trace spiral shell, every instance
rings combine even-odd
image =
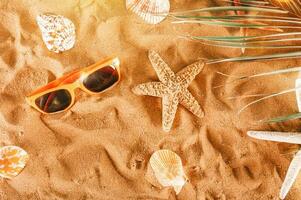
[[[132,11],[139,16],[146,22],[150,24],[157,24],[163,21],[167,16],[170,10],[170,4],[169,0],[126,0],[126,8]]]
[[[29,158],[29,157],[26,151],[19,147],[13,146],[6,146],[1,148],[0,149],[0,176],[5,178],[9,178],[10,179],[17,176],[24,168]]]
[[[184,172],[182,163],[181,159],[177,154],[172,151],[168,150],[159,150],[154,153],[153,154],[150,159],[150,164],[153,171],[158,181],[161,185],[165,187],[172,186],[177,194],[179,194],[182,188],[185,184],[187,180],[186,176]]]
[[[72,21],[63,16],[60,15],[42,14],[36,18],[37,22],[38,25],[41,31],[43,40],[49,50],[57,53],[65,51],[70,49],[74,46],[76,37],[75,30],[75,26]]]

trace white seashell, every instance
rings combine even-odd
[[[49,50],[57,53],[65,51],[70,49],[74,46],[75,42],[76,35],[75,32],[75,26],[72,21],[63,16],[60,15],[42,14],[38,16],[37,16],[36,20],[39,27],[42,33],[42,38],[46,45]]]
[[[132,11],[139,16],[146,22],[150,24],[157,24],[163,21],[167,16],[170,10],[170,4],[169,0],[126,0],[126,8]]]
[[[167,187],[172,186],[177,194],[179,194],[182,188],[185,184],[187,180],[186,176],[184,172],[182,162],[180,157],[175,153],[169,150],[159,150],[154,153],[153,154],[150,159],[150,164],[153,171],[158,181],[162,186]]]
[[[296,79],[295,83],[296,93],[297,104],[299,112],[301,112],[301,78],[297,78],[299,79]]]
[[[11,179],[18,175],[24,168],[29,158],[29,157],[26,151],[19,147],[13,146],[7,146],[0,148],[0,176],[2,177]]]

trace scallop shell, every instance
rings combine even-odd
[[[170,4],[169,0],[126,0],[126,5],[127,9],[131,10],[139,16],[146,22],[150,24],[157,24],[164,20],[167,16],[170,10]]]
[[[70,49],[74,46],[76,37],[75,28],[75,26],[72,21],[63,16],[59,15],[43,14],[37,16],[36,20],[39,27],[42,33],[42,37],[44,42],[49,50],[57,53],[65,51]]]
[[[182,163],[181,159],[177,154],[172,151],[168,150],[160,150],[153,153],[153,154],[150,159],[150,164],[153,171],[158,181],[162,186],[167,187],[172,186],[177,194],[179,194],[182,188],[185,184],[187,180],[186,176],[184,172]]]
[[[5,178],[9,178],[10,179],[16,177],[24,168],[29,158],[29,157],[26,151],[19,147],[13,146],[6,146],[1,148],[0,149],[0,176]]]

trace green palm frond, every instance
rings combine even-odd
[[[213,12],[217,12],[234,11],[250,11],[263,12],[272,13],[285,14],[289,12],[287,11],[281,10],[277,8],[262,8],[258,6],[220,6],[217,7],[212,7],[196,9],[184,11],[172,12],[169,14],[173,15],[177,15],[189,13],[194,13]]]
[[[286,5],[281,4],[280,0],[242,0],[238,1],[232,0],[221,0],[224,2],[233,4],[230,6],[221,6],[174,12],[170,14],[173,24],[195,24],[213,26],[217,26],[233,28],[237,28],[241,30],[241,36],[208,36],[188,35],[181,37],[191,40],[199,42],[206,45],[221,47],[236,48],[240,48],[244,52],[245,49],[296,49],[301,48],[301,22],[301,18],[297,18],[298,12],[301,8],[301,3],[297,7],[296,4],[297,0],[286,0]],[[262,35],[246,35],[246,29],[260,29]],[[269,59],[273,59],[275,55],[270,55]],[[288,14],[290,13],[295,14],[295,17]],[[241,58],[237,58],[239,61]],[[300,52],[295,53],[300,54]]]
[[[275,118],[269,119],[270,120],[265,120],[262,122],[271,123],[275,123],[284,122],[290,120],[300,119],[301,117],[301,113],[296,113],[288,115]]]
[[[301,57],[301,51],[293,51],[295,52],[281,53],[277,53],[264,55],[254,56],[242,56],[230,58],[209,59],[205,62],[208,64],[214,64],[228,62],[241,62],[252,61],[271,60],[275,60],[288,59],[297,58]]]

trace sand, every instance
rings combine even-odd
[[[59,199],[81,200],[88,199],[111,200],[135,199],[198,200],[257,200],[278,199],[278,193],[294,151],[299,146],[254,140],[247,137],[246,130],[259,130],[298,131],[298,121],[267,125],[257,121],[296,112],[297,108],[294,94],[285,95],[254,105],[238,116],[237,111],[253,99],[239,97],[233,100],[227,97],[243,95],[274,92],[293,87],[296,74],[280,75],[239,82],[216,89],[212,87],[225,83],[227,79],[214,72],[219,71],[234,75],[244,75],[300,65],[299,59],[280,61],[237,63],[230,63],[207,65],[188,88],[205,110],[205,118],[199,119],[182,107],[178,109],[171,133],[163,132],[161,126],[161,99],[152,97],[134,95],[130,90],[137,84],[158,80],[156,75],[147,57],[148,49],[156,50],[176,72],[201,58],[214,58],[236,56],[240,55],[240,49],[226,49],[206,46],[178,38],[177,33],[183,30],[206,35],[231,34],[236,32],[223,28],[197,26],[181,28],[171,24],[168,20],[159,25],[151,26],[146,24],[133,14],[126,12],[122,0],[95,0],[89,5],[80,4],[88,1],[62,0],[0,0],[0,131],[1,145],[14,145],[22,147],[30,154],[30,159],[22,174],[11,180],[0,179],[0,200],[39,199]],[[62,114],[44,116],[25,103],[25,96],[35,89],[64,74],[80,67],[85,67],[110,55],[117,55],[121,61],[122,80],[119,85],[99,96],[90,96],[81,91],[77,91],[77,100],[72,109]],[[159,149],[171,149],[181,156],[189,181],[177,197],[171,188],[160,188],[151,184],[145,177],[151,153]],[[44,45],[35,19],[37,15],[46,12],[64,15],[72,20],[77,28],[77,40],[74,48],[61,54],[51,53]],[[175,0],[171,2],[172,10],[177,10],[217,5],[215,1],[193,0]],[[287,198],[291,200],[301,199],[300,179],[298,179]],[[261,50],[254,53],[268,53]]]

